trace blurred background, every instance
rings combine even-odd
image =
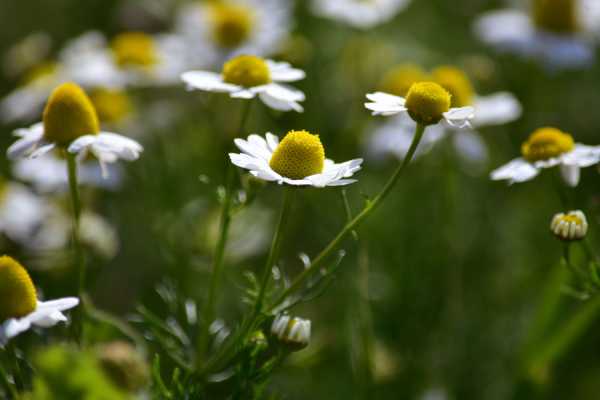
[[[288,60],[308,73],[306,79],[294,85],[307,94],[304,113],[279,113],[255,102],[244,134],[272,132],[280,137],[293,128],[319,133],[328,157],[338,161],[367,156],[369,139],[385,119],[371,116],[363,106],[365,94],[379,89],[383,76],[396,65],[410,62],[428,70],[447,63],[465,70],[478,94],[511,91],[523,106],[521,118],[505,125],[477,129],[487,154],[474,162],[461,158],[448,135],[413,163],[387,200],[358,231],[358,243],[349,237],[343,245],[346,254],[337,278],[323,295],[294,309],[294,314],[313,321],[311,346],[289,358],[272,379],[268,390],[286,399],[343,399],[354,398],[443,400],[448,399],[595,399],[600,390],[600,319],[593,316],[573,340],[539,369],[531,370],[523,365],[523,354],[544,344],[583,304],[575,293],[561,294],[559,311],[540,337],[532,339],[533,324],[545,294],[560,287],[562,246],[547,229],[554,213],[565,211],[548,172],[528,183],[511,185],[489,179],[490,171],[520,155],[520,145],[534,129],[550,124],[572,134],[577,142],[600,145],[600,65],[574,70],[550,70],[537,61],[498,53],[481,43],[473,33],[472,24],[483,12],[508,6],[505,2],[486,0],[414,0],[388,22],[369,29],[357,29],[312,13],[308,2],[296,1],[289,24],[290,35],[280,49],[273,49],[274,59]],[[95,241],[107,241],[104,251],[88,250],[90,293],[97,307],[124,317],[132,316],[140,304],[164,319],[175,313],[164,298],[201,303],[205,299],[219,216],[219,187],[224,184],[226,160],[243,102],[215,94],[185,91],[183,83],[156,87],[136,87],[128,90],[131,118],[113,131],[134,137],[146,148],[140,160],[122,165],[120,187],[109,189],[84,187],[84,204],[110,226]],[[18,68],[11,49],[37,32],[44,38],[35,64],[55,59],[68,41],[94,29],[109,38],[125,31],[172,32],[182,1],[154,0],[7,0],[0,2],[0,54],[4,55],[0,80],[0,97],[23,85],[34,65]],[[268,249],[282,190],[276,184],[258,188],[252,202],[235,216],[218,310],[225,323],[233,327],[247,309],[242,301],[245,271],[260,271]],[[298,253],[316,254],[346,222],[339,189],[301,189],[285,234],[282,265],[292,276],[303,268]],[[46,248],[34,250],[5,236],[1,251],[23,261],[46,298],[75,294],[72,265],[64,249]],[[568,208],[585,210],[591,227],[587,242],[599,248],[600,178],[595,167],[582,170],[580,186],[567,190]],[[355,185],[347,188],[352,210],[359,210],[366,197],[375,195],[399,162],[394,156],[368,157]],[[40,113],[34,120],[5,122],[0,125],[1,145],[5,149],[14,141],[13,130],[40,120]],[[69,211],[66,193],[43,194],[44,199]],[[14,175],[14,164],[2,157],[1,167],[5,180],[22,180]],[[34,353],[41,343],[28,337],[22,341]]]

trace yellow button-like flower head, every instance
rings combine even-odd
[[[99,123],[96,111],[91,101],[84,91],[76,83],[65,83],[54,89],[49,98],[43,113],[44,137],[47,141],[55,143],[61,146],[66,146],[71,142],[81,136],[91,134],[97,134],[99,131]]]
[[[225,82],[246,87],[251,87],[263,85],[271,82],[270,71],[268,66],[265,60],[259,57],[248,55],[240,55],[230,60],[224,64],[222,74]]]
[[[112,41],[112,48],[116,63],[121,67],[139,67],[146,68],[155,65],[158,59],[154,41],[150,35],[140,32],[128,32],[117,35]]]
[[[407,94],[405,105],[411,118],[420,124],[427,125],[436,124],[442,119],[445,112],[449,111],[451,104],[451,97],[450,93],[437,83],[433,82],[419,82],[412,85]]]
[[[240,45],[250,37],[254,20],[251,10],[244,6],[233,4],[217,3],[211,6],[211,14],[213,26],[212,34],[215,41],[219,46],[227,48],[234,48]]]
[[[474,90],[468,77],[462,70],[452,66],[442,66],[432,70],[432,79],[451,94],[451,107],[463,107],[471,105],[474,97]]]
[[[1,256],[0,261],[0,322],[10,318],[18,318],[26,316],[35,310],[37,306],[37,301],[36,290],[30,277],[25,268],[12,258],[8,256]]]
[[[90,92],[90,98],[97,112],[99,119],[102,123],[117,123],[121,121],[131,113],[132,107],[131,99],[126,92],[118,89],[98,88]]]
[[[276,149],[271,158],[269,164],[272,169],[282,176],[292,179],[302,179],[308,176],[314,175],[322,172],[324,166],[325,154],[323,146],[318,135],[311,134],[306,131],[290,131],[283,139]]]
[[[521,149],[522,154],[525,159],[531,162],[549,159],[571,151],[575,145],[572,136],[555,128],[549,127],[546,127],[535,130],[530,136],[527,141],[522,144]]]

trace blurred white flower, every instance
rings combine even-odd
[[[32,185],[36,191],[43,193],[63,192],[68,190],[68,183],[67,168],[65,159],[57,157],[54,153],[46,153],[45,155],[35,158],[24,158],[16,160],[12,165],[13,175],[20,180],[27,182]],[[120,187],[122,180],[122,172],[118,164],[112,164],[107,166],[108,172],[108,178],[103,178],[101,167],[95,163],[83,160],[78,168],[78,184],[114,190]]]
[[[12,240],[26,246],[30,244],[30,239],[38,229],[50,211],[46,201],[35,194],[24,185],[14,182],[2,182],[0,190],[0,231]]]
[[[537,59],[550,69],[560,69],[579,68],[589,66],[593,63],[595,56],[594,42],[600,38],[600,3],[596,0],[574,0],[558,1],[532,0],[531,10],[509,9],[488,12],[480,17],[473,26],[476,34],[483,42],[492,46],[500,51],[513,53],[525,57]]]
[[[280,143],[278,138],[270,133],[263,138],[257,135],[250,135],[247,140],[235,139],[235,144],[243,152],[240,154],[230,153],[229,157],[234,165],[249,170],[251,174],[261,179],[294,186],[310,186],[319,187],[347,185],[357,181],[351,178],[355,172],[359,171],[363,160],[357,159],[338,164],[324,157],[324,149],[317,135],[313,135],[305,131],[290,131]]]
[[[52,39],[48,33],[40,31],[30,33],[12,45],[6,52],[2,60],[2,66],[7,75],[11,77],[16,77],[24,73],[42,63],[49,55],[52,45]]]
[[[508,180],[510,184],[528,181],[536,177],[542,169],[558,166],[564,181],[569,186],[573,187],[578,184],[580,176],[580,169],[600,163],[600,146],[591,146],[575,143],[572,136],[555,128],[546,127],[539,129],[532,133],[527,141],[523,143],[521,150],[522,156],[491,172],[491,180]]]
[[[289,35],[292,25],[291,19],[292,3],[288,1],[274,0],[227,0],[216,2],[194,2],[186,4],[179,10],[175,28],[176,34],[183,38],[191,66],[195,68],[206,67],[214,67],[220,65],[232,57],[243,54],[251,54],[263,57],[276,54]]]
[[[588,223],[584,213],[579,210],[575,210],[567,213],[568,214],[561,213],[555,214],[551,222],[550,229],[556,237],[564,241],[570,241],[581,240],[586,236],[588,228]]]
[[[304,71],[293,68],[287,63],[267,60],[254,56],[242,55],[234,58],[225,63],[221,74],[207,71],[190,71],[182,74],[181,79],[186,83],[188,90],[198,89],[206,91],[228,93],[233,98],[251,99],[257,96],[268,106],[276,110],[287,111],[293,110],[301,113],[303,109],[299,102],[306,100],[303,92],[284,84],[286,82],[292,82],[304,79],[305,75]]]
[[[312,0],[312,9],[314,13],[327,18],[333,19],[360,29],[368,29],[391,20],[410,3],[410,0],[372,0],[368,1],[362,0]]]

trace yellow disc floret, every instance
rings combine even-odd
[[[26,316],[35,310],[37,306],[37,301],[36,290],[30,277],[24,267],[11,257],[7,256],[0,256],[0,322],[10,318],[18,318]]]
[[[252,30],[254,17],[250,9],[241,5],[233,4],[218,3],[211,6],[212,25],[213,29],[212,34],[215,41],[220,47],[231,48],[237,47],[249,38]]]
[[[118,89],[96,88],[90,94],[90,98],[97,112],[99,120],[103,123],[118,123],[130,114],[132,107],[131,100],[126,92]]]
[[[121,67],[140,67],[145,68],[153,66],[157,61],[157,54],[154,41],[150,35],[140,32],[128,32],[117,35],[113,39],[111,45],[116,63]]]
[[[577,0],[533,0],[533,6],[532,15],[534,23],[539,28],[548,31],[558,33],[572,33],[578,31],[578,15]]]
[[[251,87],[263,85],[271,82],[270,74],[270,70],[265,60],[259,57],[248,55],[241,55],[233,58],[224,64],[222,74],[225,82],[246,87]]]
[[[451,95],[441,86],[434,82],[419,82],[412,85],[407,94],[405,105],[411,118],[420,124],[429,125],[437,123],[442,119],[445,112],[449,111],[451,103]]]
[[[555,128],[549,127],[545,127],[535,130],[530,136],[527,141],[522,144],[521,149],[522,154],[525,159],[531,162],[549,159],[570,151],[574,148],[575,145],[572,136]]]
[[[43,113],[44,136],[47,141],[56,143],[61,146],[65,146],[82,135],[95,134],[99,133],[99,121],[94,106],[84,91],[76,83],[65,83],[54,89],[49,98]]]
[[[403,64],[392,69],[385,74],[379,86],[380,90],[384,92],[403,97],[407,95],[409,89],[414,83],[427,80],[427,75],[423,69],[416,65],[410,64]]]
[[[276,172],[282,176],[292,179],[302,179],[309,176],[323,172],[325,156],[324,149],[318,135],[313,135],[306,131],[290,131],[283,139],[277,147],[270,160],[269,165]]]
[[[471,105],[474,94],[474,90],[468,77],[462,70],[452,66],[440,66],[432,71],[432,79],[451,94],[451,107],[462,107]]]

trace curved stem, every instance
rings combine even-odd
[[[209,339],[210,326],[213,322],[216,316],[216,299],[221,280],[224,261],[224,257],[229,231],[231,220],[231,211],[233,203],[233,197],[235,190],[235,182],[236,174],[234,168],[227,161],[226,172],[226,183],[224,197],[220,217],[219,234],[213,258],[212,270],[207,301],[204,308],[204,324],[201,332],[198,338],[197,349],[197,363],[203,358],[207,350]],[[243,108],[238,129],[233,135],[237,137],[243,130],[249,115],[252,101],[246,101]]]
[[[295,188],[286,186],[284,189],[283,200],[278,222],[276,228],[267,260],[262,276],[259,291],[254,309],[254,315],[259,314],[262,310],[264,299],[272,274],[272,270],[279,255],[279,251],[283,235],[283,231],[287,223],[291,208],[295,192]]]
[[[310,266],[303,271],[277,299],[270,307],[270,311],[284,302],[286,298],[298,290],[304,283],[326,260],[338,247],[346,236],[350,233],[373,211],[378,207],[391,191],[407,166],[412,159],[420,142],[426,127],[420,124],[418,124],[410,147],[405,157],[381,191],[373,200],[368,202],[361,212],[350,221],[344,227],[338,234],[313,261]]]

